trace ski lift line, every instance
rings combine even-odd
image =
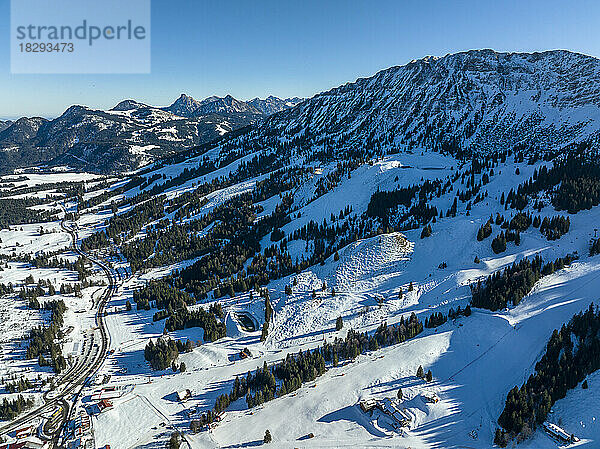
[[[480,359],[488,353],[510,333],[513,328],[511,327],[502,337],[491,346],[489,348],[458,371],[443,381],[446,382],[452,380],[457,375],[463,371],[468,367]],[[599,278],[600,278],[600,273],[578,287],[573,289],[565,296],[569,296],[583,288]],[[482,405],[467,416],[469,418],[487,405]]]
[[[508,335],[513,328],[511,327],[506,333],[502,335],[503,336],[485,351],[466,365],[458,371],[445,380],[450,380],[461,372],[469,366],[474,363],[485,355],[493,348],[503,339]],[[571,290],[568,294],[563,296],[569,296],[580,290],[599,278],[600,278],[600,273],[599,273],[586,282],[579,286]]]

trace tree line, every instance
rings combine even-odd
[[[520,441],[530,436],[538,425],[542,424],[556,401],[565,397],[568,391],[574,388],[589,375],[600,368],[600,310],[591,303],[588,309],[573,316],[566,325],[554,330],[546,346],[545,352],[535,366],[535,371],[521,387],[516,386],[508,393],[504,408],[498,420],[502,429],[496,430],[495,443],[504,448],[512,439]]]
[[[186,307],[196,303],[195,298],[185,291],[180,291],[162,280],[150,282],[147,286],[134,292],[133,297],[138,309],[150,310],[151,305],[159,309],[154,316],[154,322],[167,318],[165,324],[165,331],[171,331],[194,327],[201,327],[204,331],[204,341],[215,341],[226,336],[226,327],[222,321],[224,314],[220,305],[211,305],[208,311],[201,307],[195,310],[190,310]]]
[[[42,326],[31,330],[29,344],[26,351],[26,358],[31,359],[38,358],[38,364],[41,366],[51,365],[56,373],[62,372],[66,367],[66,361],[62,354],[61,346],[55,342],[62,337],[61,328],[63,324],[63,317],[66,307],[62,300],[50,301],[45,304],[44,308],[51,311],[51,317],[50,324],[46,327]],[[48,362],[45,357],[49,354],[51,362]]]
[[[552,205],[558,210],[565,210],[569,213],[574,214],[581,210],[588,210],[600,203],[600,163],[593,157],[593,152],[589,151],[589,144],[584,143],[562,158],[556,159],[552,167],[543,166],[536,170],[531,178],[522,184],[515,190],[510,191],[506,199],[506,203],[509,207],[521,210],[525,208],[531,196],[542,191],[546,191],[550,193]]]
[[[18,397],[13,400],[3,399],[2,403],[0,403],[0,419],[5,420],[13,420],[21,413],[35,404],[32,398],[25,399],[22,395],[18,395]]]
[[[146,361],[148,361],[151,367],[156,370],[164,370],[173,366],[174,361],[176,360],[180,353],[190,352],[193,348],[193,345],[189,339],[184,343],[178,340],[177,341],[167,338],[158,338],[155,344],[151,338],[144,350],[144,357]],[[183,367],[182,371],[186,369]]]
[[[551,274],[569,265],[575,258],[569,255],[544,265],[542,257],[538,255],[532,260],[525,258],[509,267],[491,274],[483,283],[479,279],[476,285],[471,285],[471,305],[495,311],[506,308],[509,304],[514,306],[518,305],[522,298],[528,294],[539,279],[543,276]]]

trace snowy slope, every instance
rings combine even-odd
[[[152,312],[135,311],[107,316],[114,353],[103,369],[118,384],[136,385],[133,392],[96,421],[97,441],[127,448],[170,435],[161,422],[186,431],[189,424],[187,410],[210,408],[218,395],[229,391],[235,375],[242,375],[266,361],[271,364],[298,350],[319,346],[323,340],[345,335],[346,329],[373,330],[383,321],[393,323],[413,312],[423,319],[434,311],[446,313],[450,307],[465,306],[470,298],[468,284],[522,258],[540,253],[546,261],[575,251],[583,257],[567,269],[544,278],[517,308],[499,312],[475,311],[471,317],[444,324],[436,330],[428,330],[410,342],[358,357],[357,362],[331,369],[323,377],[292,394],[248,411],[242,400],[230,407],[215,431],[186,436],[192,447],[242,447],[256,445],[268,427],[278,447],[489,447],[508,389],[521,384],[531,373],[551,333],[578,311],[586,309],[600,286],[600,261],[586,256],[589,241],[600,213],[597,208],[570,216],[572,230],[557,241],[549,242],[534,227],[523,233],[520,247],[510,243],[506,252],[495,256],[490,247],[490,238],[478,243],[475,237],[479,227],[495,212],[511,217],[500,203],[500,195],[529,178],[544,162],[531,165],[509,161],[498,166],[486,189],[490,196],[474,206],[467,217],[462,203],[457,218],[438,218],[430,238],[419,239],[420,229],[362,239],[340,250],[338,262],[331,258],[298,274],[268,284],[275,313],[266,343],[259,343],[259,332],[244,332],[232,315],[243,310],[263,325],[262,301],[244,294],[219,299],[227,315],[228,338],[203,345],[178,358],[189,367],[184,374],[151,371],[143,359],[143,349],[149,337],[156,338],[162,333],[162,324],[152,322]],[[318,223],[350,204],[355,215],[365,211],[372,192],[454,175],[461,162],[434,152],[392,154],[358,169],[323,196],[313,199],[314,182],[331,169],[325,165],[293,193],[301,215],[283,228],[288,235],[312,219]],[[383,416],[368,417],[356,407],[358,399],[392,397],[400,386],[406,394],[405,406],[414,417],[413,425],[401,436]],[[122,310],[134,287],[172,271],[173,267],[133,276],[120,291],[121,295],[110,304]],[[149,421],[142,430],[110,432],[134,404]],[[247,188],[247,182],[208,194],[207,210]],[[172,399],[173,392],[190,387],[195,394],[184,406]],[[414,377],[418,364],[434,373],[434,383],[425,384]],[[202,331],[194,328],[172,333],[173,338],[201,340]],[[454,192],[430,201],[442,211],[450,206]],[[190,189],[192,181],[167,191],[170,198]],[[438,404],[425,404],[422,395],[434,392],[442,399]],[[188,162],[161,168],[159,173],[178,173]],[[254,358],[240,361],[238,352],[248,346]],[[540,432],[529,445],[546,444],[547,437]],[[280,199],[276,197],[261,203],[271,211]],[[305,249],[294,241],[289,250],[299,256]],[[343,316],[344,330],[335,332],[336,317]],[[551,217],[557,213],[548,205],[539,214]],[[293,295],[284,294],[285,285],[293,285]],[[414,282],[414,291],[407,292],[409,282]],[[400,287],[404,292],[402,299],[397,298]],[[596,438],[594,434],[581,434],[586,438]],[[81,223],[93,218],[83,215]],[[320,291],[324,282],[328,291]],[[444,261],[448,267],[437,268]],[[313,432],[314,438],[303,438]]]
[[[495,151],[520,145],[536,149],[549,149],[582,139],[598,131],[600,114],[600,61],[593,57],[566,51],[550,51],[539,53],[499,53],[492,50],[475,50],[441,57],[428,57],[384,70],[369,78],[364,78],[317,95],[293,108],[268,119],[268,131],[276,130],[283,135],[292,135],[301,130],[356,142],[392,142],[405,145],[439,147],[443,144],[478,151]]]

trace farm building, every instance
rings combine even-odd
[[[408,426],[413,418],[405,410],[400,410],[393,400],[389,398],[385,398],[382,400],[376,402],[376,407],[380,409],[384,413],[392,418],[398,425],[403,426]]]
[[[22,439],[27,437],[31,435],[33,431],[33,426],[28,427],[16,430],[15,435],[16,439]]]
[[[186,389],[186,390],[179,391],[176,393],[178,401],[183,402],[184,402],[192,396],[191,390],[190,389]]]
[[[360,407],[362,411],[366,413],[371,411],[377,406],[377,402],[373,399],[367,399],[369,400],[364,400],[360,401]]]
[[[103,399],[98,403],[98,407],[100,411],[101,412],[106,409],[111,408],[113,405],[111,401],[107,399]]]

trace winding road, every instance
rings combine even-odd
[[[50,414],[60,407],[62,408],[62,417],[55,429],[53,434],[51,447],[58,447],[61,431],[68,420],[73,418],[74,406],[84,386],[99,369],[107,356],[110,339],[104,321],[104,307],[114,294],[116,290],[116,283],[108,266],[103,262],[83,252],[77,245],[77,233],[76,226],[64,220],[60,223],[62,228],[72,236],[72,247],[75,252],[100,268],[105,274],[108,280],[108,285],[97,304],[95,315],[95,322],[97,327],[91,334],[91,340],[85,342],[82,357],[73,365],[56,379],[55,388],[43,394],[44,404],[21,415],[11,422],[0,427],[0,435],[8,433],[26,425],[31,421]]]

